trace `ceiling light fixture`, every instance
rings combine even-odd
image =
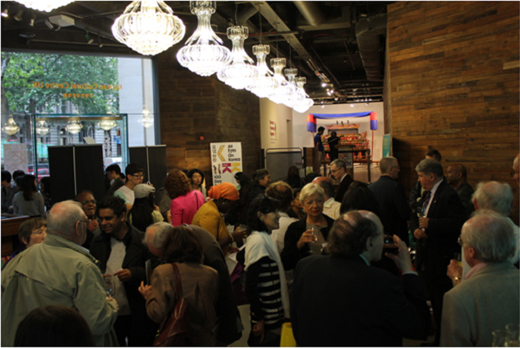
[[[46,135],[50,130],[50,126],[45,122],[47,121],[39,121],[36,123],[36,127],[35,130],[38,135]]]
[[[143,113],[142,118],[141,117],[138,121],[144,128],[148,128],[152,126],[153,126],[154,122],[153,115],[151,115],[149,111],[147,109],[143,109]]]
[[[314,103],[313,99],[309,98],[305,91],[303,86],[306,82],[306,77],[296,77],[295,80],[297,87],[297,89],[295,93],[298,95],[297,99],[294,103],[293,109],[299,113],[303,113],[307,111],[310,107],[314,105]]]
[[[0,14],[3,17],[8,17],[9,15],[9,10],[10,8],[9,4],[5,3],[6,4],[2,3],[2,8],[3,8]]]
[[[173,15],[173,10],[162,1],[152,0],[144,0],[142,1],[134,1],[126,8],[124,13],[114,21],[112,28],[112,32],[117,40],[143,55],[155,55],[164,51],[180,41],[185,36],[185,25],[178,17]]]
[[[257,58],[257,77],[253,78],[253,83],[247,88],[250,92],[254,94],[260,98],[264,98],[268,97],[272,90],[275,86],[275,82],[273,78],[274,73],[269,69],[266,62],[266,58],[270,51],[270,46],[261,44],[253,46],[253,52]]]
[[[244,49],[244,41],[249,37],[249,29],[245,26],[234,26],[227,28],[227,36],[232,42],[233,47],[231,52],[232,62],[217,73],[218,79],[235,89],[239,90],[248,87],[253,83],[253,79],[259,75],[253,60],[247,54]]]
[[[76,134],[80,132],[83,127],[83,125],[77,120],[73,120],[72,118],[67,124],[65,128],[66,131],[72,134]]]
[[[107,131],[117,126],[116,122],[113,120],[100,120],[97,125],[102,129],[106,131]]]
[[[6,122],[2,128],[2,131],[7,134],[9,135],[13,135],[17,133],[19,130],[20,129],[12,117],[10,117],[7,122]]]
[[[56,8],[64,6],[74,1],[72,0],[16,0],[16,2],[23,4],[25,7],[41,11],[49,12]]]
[[[23,14],[24,10],[22,6],[20,4],[19,7],[18,12],[12,17],[17,21],[22,21],[23,17]]]
[[[275,81],[275,86],[272,91],[268,98],[275,103],[279,104],[282,103],[291,95],[292,91],[287,85],[287,81],[281,72],[286,65],[286,58],[272,58],[270,62],[272,67],[274,71],[274,75],[273,77]]]
[[[186,41],[185,46],[178,51],[176,57],[180,65],[199,75],[204,77],[209,76],[221,70],[231,62],[231,53],[229,49],[222,45],[223,41],[215,33],[211,27],[210,22],[211,15],[216,12],[216,1],[190,1],[190,8],[192,13],[197,15],[198,23],[197,28],[191,37]]]

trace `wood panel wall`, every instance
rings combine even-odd
[[[243,171],[250,174],[260,167],[260,122],[259,101],[257,97],[245,90],[237,91],[227,86],[218,80],[215,75],[208,77],[201,77],[180,66],[175,57],[176,52],[171,49],[158,56],[159,101],[160,105],[161,143],[167,145],[167,164],[168,170],[175,168],[188,170],[194,168],[201,169],[205,173],[207,187],[212,185],[210,149],[210,142],[242,142]],[[202,135],[205,140],[199,140]]]
[[[479,181],[494,180],[509,183],[515,194],[515,205],[513,219],[518,225],[518,184],[511,179],[512,162],[519,149],[519,2],[482,2],[478,1],[454,2],[397,2],[388,6],[388,48],[390,85],[391,119],[394,154],[400,161],[402,182],[409,190],[417,177],[414,169],[430,147],[439,150],[443,156],[442,163],[445,170],[452,163],[462,163],[468,169],[468,181],[474,188]]]

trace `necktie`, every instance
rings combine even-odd
[[[424,216],[426,216],[426,211],[428,207],[431,196],[431,191],[426,191],[422,207],[423,215]]]

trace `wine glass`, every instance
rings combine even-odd
[[[112,298],[111,297],[114,293],[114,286],[113,279],[113,275],[104,274],[104,284],[106,293],[108,298]]]

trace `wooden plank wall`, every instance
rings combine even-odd
[[[482,2],[478,1],[454,2],[397,2],[388,6],[388,47],[390,86],[391,126],[394,154],[400,160],[402,182],[409,191],[417,177],[414,169],[430,147],[439,150],[443,156],[442,163],[445,170],[452,163],[462,163],[468,169],[468,181],[474,188],[479,181],[495,180],[508,183],[512,186],[515,196],[514,220],[518,225],[518,184],[513,181],[510,174],[513,160],[519,149],[519,2]]]
[[[218,80],[216,76],[204,77],[195,74],[179,65],[175,57],[176,52],[173,48],[158,56],[159,95],[161,128],[161,143],[167,145],[167,167],[169,171],[174,168],[187,169],[198,168],[204,172],[206,180],[206,187],[212,186],[210,143],[215,142],[242,142],[243,170],[249,175],[260,167],[260,115],[258,98],[249,92],[234,90]],[[199,140],[202,135],[205,140]]]

